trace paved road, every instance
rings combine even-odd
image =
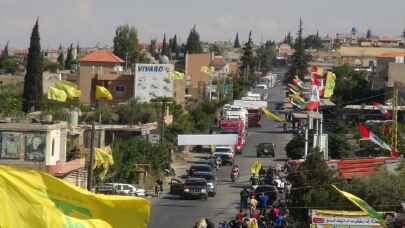
[[[241,178],[234,184],[230,182],[230,167],[223,167],[218,171],[217,194],[214,198],[209,198],[208,201],[196,200],[183,200],[167,195],[160,199],[153,199],[151,217],[149,228],[187,228],[192,227],[195,222],[198,218],[205,217],[209,218],[217,224],[221,221],[228,220],[238,212],[239,202],[239,194],[243,187],[249,184],[250,172],[249,167],[256,159],[255,149],[256,145],[262,142],[272,142],[276,144],[276,159],[286,157],[284,147],[291,137],[290,135],[282,133],[283,129],[281,124],[268,120],[263,119],[261,128],[251,128],[248,133],[247,144],[242,154],[236,158],[241,170]],[[269,96],[271,104],[283,101],[282,87],[276,87],[271,89]],[[263,165],[270,165],[275,162],[269,158],[260,158]]]

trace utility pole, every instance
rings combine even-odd
[[[164,120],[166,108],[166,102],[162,101],[161,106],[161,118],[160,135],[160,144],[163,144],[164,142],[164,138],[165,124]]]
[[[398,123],[397,125],[398,117],[398,107],[397,109],[398,103],[398,83],[396,82],[394,82],[394,87],[392,103],[392,111],[393,109],[392,122],[393,122],[392,129],[391,146],[393,151],[391,152],[397,152],[398,142]]]
[[[93,167],[94,161],[95,147],[94,143],[95,133],[95,125],[94,120],[92,123],[91,132],[90,151],[88,163],[87,178],[87,190],[90,191],[92,190],[93,180]]]

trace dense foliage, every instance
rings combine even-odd
[[[136,28],[128,25],[127,23],[126,25],[122,25],[117,27],[115,31],[115,36],[113,40],[113,50],[114,54],[118,56],[122,59],[127,60],[130,65],[134,65],[137,61],[141,59],[140,47],[138,41],[138,34]]]
[[[203,51],[200,39],[200,36],[196,29],[196,26],[193,26],[193,27],[191,30],[187,39],[186,46],[186,52],[190,54],[195,54],[202,53]]]

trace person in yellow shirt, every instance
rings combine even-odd
[[[252,194],[249,201],[250,209],[250,215],[252,215],[252,213],[256,210],[258,203],[257,199],[256,201],[256,197],[253,193],[253,196]]]

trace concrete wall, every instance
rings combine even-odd
[[[209,76],[201,71],[201,67],[209,65],[212,59],[212,55],[209,53],[204,53],[202,54],[187,54],[186,59],[186,77],[190,79],[188,80],[191,82],[190,86],[187,86],[188,89],[193,98],[198,99],[202,99],[204,92],[200,93],[201,89],[200,87],[205,84],[208,84],[209,78]]]
[[[401,63],[389,63],[388,66],[388,82],[387,86],[389,87],[393,87],[394,83],[395,82],[399,82],[403,84],[405,84],[405,64]]]

